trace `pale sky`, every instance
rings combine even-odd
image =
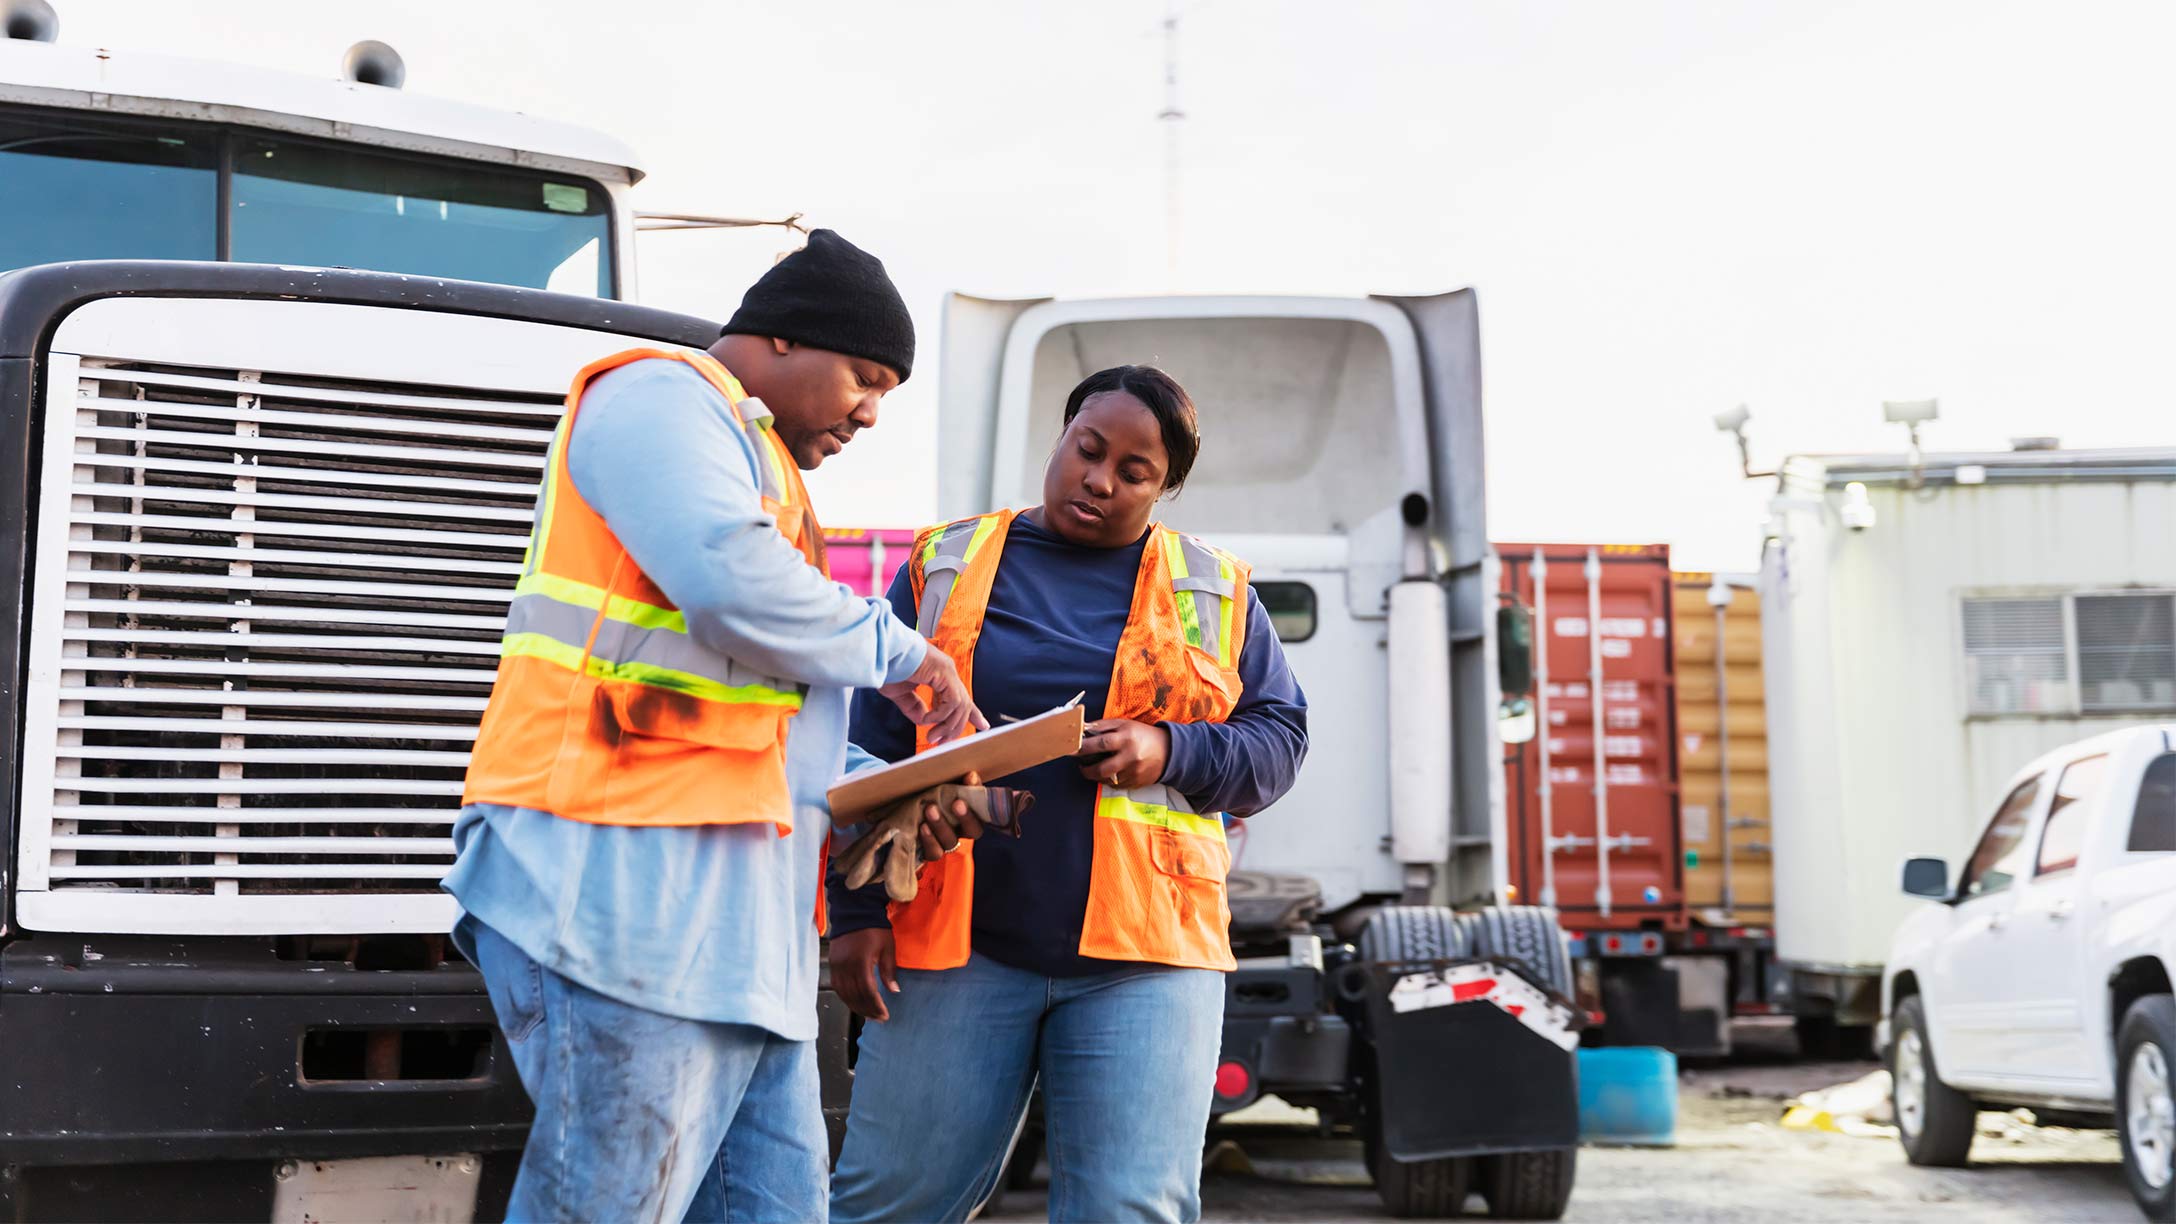
[[[2166,130],[2176,106],[2176,5],[2110,3],[1375,2],[1194,0],[1181,17],[1182,211],[1178,281],[1167,277],[1162,138],[1163,0],[1039,3],[390,0],[378,2],[57,0],[63,40],[332,74],[353,40],[383,38],[407,58],[409,90],[580,122],[632,142],[651,174],[635,195],[643,209],[765,215],[802,211],[885,258],[918,317],[921,363],[878,427],[811,481],[827,524],[916,525],[932,515],[937,333],[944,294],[1103,296],[1172,290],[1354,294],[1478,289],[1482,315],[1493,538],[1674,544],[1680,568],[1752,568],[1767,485],[1746,485],[1710,417],[1743,401],[1752,408],[1756,463],[1797,451],[1902,449],[1901,429],[1880,423],[1881,400],[1940,397],[1930,447],[2001,447],[2013,435],[2056,434],[2068,445],[2168,444],[2176,378],[2167,340],[2176,323],[2176,168]],[[723,319],[781,242],[770,233],[646,235],[641,252],[644,301]]]

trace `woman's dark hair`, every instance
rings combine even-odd
[[[1164,492],[1175,492],[1183,486],[1197,458],[1200,447],[1197,411],[1191,398],[1175,379],[1155,366],[1127,365],[1100,370],[1086,378],[1072,390],[1065,406],[1063,421],[1068,427],[1090,397],[1119,390],[1138,399],[1158,420],[1168,459]]]

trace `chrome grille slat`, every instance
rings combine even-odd
[[[21,888],[74,897],[72,914],[110,904],[120,930],[158,930],[150,896],[195,897],[188,921],[201,929],[215,903],[237,929],[312,930],[295,903],[315,895],[351,923],[359,911],[335,897],[437,907],[466,766],[495,670],[507,602],[521,567],[539,477],[562,404],[552,396],[302,378],[247,370],[150,366],[115,357],[58,358],[42,444],[47,458],[32,631],[32,687],[44,705],[27,719],[25,793]]]

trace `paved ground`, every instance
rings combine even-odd
[[[1948,1172],[1910,1168],[1893,1139],[1784,1129],[1778,1123],[1785,1101],[1802,1092],[1855,1079],[1874,1069],[1872,1064],[1803,1064],[1787,1060],[1788,1033],[1754,1030],[1740,1036],[1741,1057],[1726,1065],[1688,1069],[1682,1076],[1678,1144],[1670,1150],[1585,1149],[1568,1220],[1704,1224],[1758,1219],[1763,1224],[1953,1221],[2085,1224],[2140,1219],[2125,1189],[2112,1135],[2022,1126],[2001,1115],[1984,1115],[1973,1168]],[[1365,1220],[1385,1218],[1364,1175],[1357,1144],[1266,1136],[1239,1140],[1245,1159],[1226,1148],[1220,1162],[1252,1173],[1212,1172],[1205,1181],[1205,1207],[1210,1220]],[[1040,1179],[1035,1190],[1011,1194],[994,1220],[1043,1220],[1045,1208]]]

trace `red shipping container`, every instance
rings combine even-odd
[[[910,529],[875,529],[826,527],[824,534],[831,576],[858,593],[881,596],[886,593],[893,577],[906,562],[916,532]]]
[[[1519,902],[1555,905],[1566,929],[1682,929],[1686,924],[1675,732],[1672,578],[1667,546],[1498,544],[1503,591],[1537,615],[1534,620],[1537,735],[1525,745],[1506,745],[1507,861]],[[1603,769],[1597,786],[1591,609],[1599,597]],[[1534,583],[1536,548],[1545,562],[1546,598],[1538,601]],[[1606,800],[1606,855],[1597,851],[1598,817]],[[1542,786],[1545,738],[1549,794]]]

